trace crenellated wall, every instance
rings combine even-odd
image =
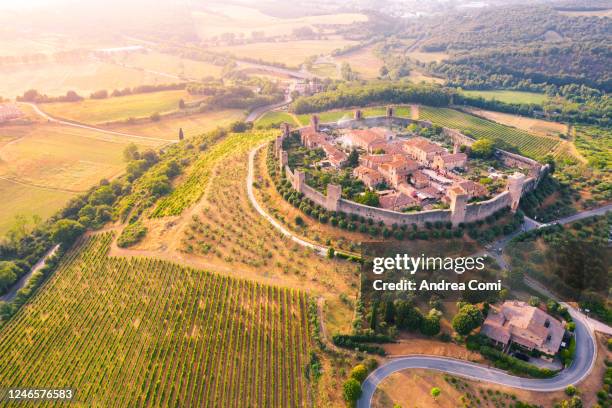
[[[450,209],[404,213],[365,205],[341,198],[341,186],[329,184],[326,195],[307,185],[304,173],[296,169],[292,171],[287,164],[287,154],[282,147],[283,140],[289,136],[289,128],[286,124],[282,129],[282,133],[275,141],[275,154],[293,188],[315,203],[329,211],[337,211],[373,219],[376,222],[382,222],[388,225],[407,225],[414,224],[421,226],[428,222],[451,222],[456,225],[462,222],[472,222],[483,219],[506,207],[516,210],[521,197],[526,192],[534,189],[547,168],[536,161],[516,154],[497,149],[496,155],[505,162],[517,167],[529,169],[529,177],[517,173],[509,178],[507,190],[489,200],[467,204],[467,195],[461,193],[451,194],[451,202]],[[312,123],[318,128],[346,128],[386,126],[407,126],[415,122],[424,127],[432,127],[431,122],[391,116],[384,116],[364,118],[357,113],[355,119],[329,123],[319,123],[318,118],[313,118]],[[476,140],[454,129],[443,128],[443,132],[453,140],[454,144],[470,146]]]

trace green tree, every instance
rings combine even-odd
[[[531,296],[528,301],[529,305],[533,306],[534,307],[538,307],[541,301],[539,297],[535,296]]]
[[[137,160],[140,158],[140,154],[139,154],[137,145],[133,143],[129,143],[125,148],[123,152],[123,156],[125,161],[128,161]]]
[[[476,141],[472,144],[471,149],[472,155],[476,157],[487,158],[491,157],[494,151],[495,147],[495,143],[492,139],[488,139],[480,139]]]
[[[84,226],[80,223],[76,221],[67,219],[63,219],[58,221],[52,226],[51,231],[51,236],[54,242],[60,243],[66,246],[71,245],[79,236],[85,232]]]
[[[462,335],[467,335],[473,330],[481,325],[483,321],[483,316],[480,310],[476,306],[469,304],[463,306],[453,318],[452,323],[453,329],[458,333]]]
[[[439,333],[441,329],[440,320],[441,319],[440,312],[435,309],[431,309],[427,316],[423,318],[420,329],[421,333],[429,336],[433,336]]]
[[[423,317],[420,311],[410,304],[408,301],[398,300],[395,305],[396,313],[396,323],[397,327],[401,329],[405,329],[413,331],[420,328]]]
[[[357,150],[355,149],[353,149],[350,153],[348,157],[347,164],[350,167],[354,167],[358,166],[359,162],[359,154]]]
[[[576,386],[570,385],[566,387],[565,390],[566,395],[570,396],[574,396],[575,395],[577,391],[575,387]]]
[[[376,192],[367,190],[369,191],[367,191],[361,195],[357,196],[354,200],[359,203],[369,206],[376,207],[379,205],[379,198],[377,193],[376,195]]]
[[[178,136],[179,140],[183,140],[184,138],[184,133],[182,128],[179,128],[179,132]]]
[[[345,400],[350,406],[354,406],[361,395],[362,391],[361,384],[355,378],[349,378],[343,385],[343,396]]]
[[[21,269],[13,262],[7,261],[0,261],[0,293],[6,292],[15,282],[21,273]]]
[[[431,396],[435,398],[437,398],[441,393],[441,392],[440,388],[436,387],[433,387],[430,392]]]
[[[367,376],[368,372],[367,368],[362,364],[358,364],[351,370],[350,377],[358,381],[361,383],[364,381]]]

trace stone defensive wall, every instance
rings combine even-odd
[[[377,222],[381,221],[387,225],[409,225],[414,224],[421,226],[428,222],[451,222],[455,225],[481,220],[506,207],[510,207],[512,211],[516,211],[521,197],[525,193],[534,189],[547,168],[536,161],[516,154],[497,149],[496,154],[509,166],[530,169],[528,177],[518,172],[508,178],[507,190],[488,200],[468,204],[468,196],[464,194],[451,194],[450,209],[421,211],[409,213],[404,213],[365,205],[341,198],[341,186],[328,184],[326,195],[305,184],[305,172],[293,170],[288,166],[288,154],[282,147],[282,142],[290,133],[289,125],[283,123],[281,136],[276,138],[274,151],[279,161],[280,171],[284,173],[294,189],[315,203],[329,211],[342,212],[370,218]],[[424,127],[432,126],[431,122],[397,117],[391,115],[365,118],[361,118],[360,112],[356,110],[354,119],[322,124],[315,120],[313,125],[331,129],[398,125],[404,127],[414,123]],[[443,132],[457,144],[470,146],[476,140],[455,129],[443,128]]]

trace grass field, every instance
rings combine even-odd
[[[207,76],[220,77],[221,75],[222,67],[201,61],[197,61],[178,57],[173,55],[152,51],[145,53],[133,53],[121,57],[120,62],[130,66],[138,67],[143,69],[160,72],[187,78],[200,79]],[[174,80],[170,76],[169,81]]]
[[[303,63],[306,58],[313,55],[327,54],[336,49],[342,48],[347,45],[354,45],[355,41],[339,40],[298,40],[294,41],[269,43],[257,43],[233,46],[214,47],[211,50],[218,52],[228,53],[240,58],[249,58],[260,59],[268,62],[283,63],[289,66],[296,67]]]
[[[0,75],[2,79],[0,83],[0,96],[13,98],[30,89],[36,89],[42,93],[50,95],[64,95],[67,91],[72,90],[83,96],[88,96],[92,92],[103,89],[111,90],[147,84],[163,84],[172,83],[177,81],[159,74],[123,67],[110,63],[95,61],[84,61],[80,63],[48,63],[37,65],[6,67],[0,68]]]
[[[338,78],[339,76],[338,70],[335,64],[331,63],[319,63],[314,65],[310,70],[313,74],[323,77]]]
[[[373,54],[373,46],[369,46],[347,54],[338,57],[334,57],[334,59],[340,62],[345,62],[349,63],[353,71],[357,72],[365,79],[369,79],[376,78],[379,74],[379,70],[384,64],[384,62]]]
[[[128,124],[115,124],[108,127],[108,129],[139,135],[166,139],[175,141],[178,137],[179,128],[183,129],[185,139],[186,138],[212,130],[218,127],[223,127],[237,120],[243,120],[246,116],[245,112],[241,110],[223,110],[191,115],[163,118],[158,122],[149,121],[132,125]]]
[[[549,153],[559,145],[560,141],[552,138],[538,136],[521,130],[509,127],[452,109],[420,106],[420,118],[429,120],[435,124],[451,128],[455,128],[461,131],[470,133],[477,138],[490,138],[517,149],[519,153],[533,158],[540,159]]]
[[[354,109],[347,109],[343,110],[335,110],[317,113],[318,116],[321,123],[330,122],[346,119],[352,119],[354,115]],[[384,116],[386,113],[386,107],[381,106],[379,107],[374,107],[362,108],[363,117],[374,116]],[[411,111],[409,106],[396,106],[394,114],[397,116],[410,117]],[[302,126],[309,125],[310,119],[313,114],[309,113],[310,114],[302,114],[296,116]]]
[[[189,100],[190,96],[186,91],[177,90],[138,94],[104,99],[87,99],[77,102],[73,102],[42,104],[41,108],[52,116],[90,124],[101,124],[107,122],[123,120],[130,118],[147,117],[156,112],[161,113],[178,110],[179,99]]]
[[[73,196],[78,192],[84,191],[104,178],[111,179],[124,171],[125,164],[122,157],[123,150],[131,141],[142,147],[157,147],[162,142],[108,135],[84,129],[53,124],[42,123],[25,126],[8,126],[0,127],[0,140],[8,140],[3,146],[0,142],[0,176],[4,179],[0,185],[0,196],[4,197],[0,204],[0,234],[4,233],[13,222],[16,215],[39,215],[44,219],[58,210]]]
[[[541,93],[507,90],[463,90],[462,92],[468,96],[475,97],[481,97],[490,100],[497,100],[502,102],[519,104],[523,103],[528,104],[530,103],[535,104],[542,104],[548,100],[548,95]]]
[[[293,126],[300,124],[295,121],[294,117],[286,112],[278,111],[271,111],[266,113],[256,121],[256,125],[267,126],[272,125],[276,125],[281,123],[286,122]]]
[[[290,35],[296,27],[312,27],[316,32],[316,25],[327,24],[337,25],[342,24],[349,24],[356,21],[364,21],[368,19],[366,15],[354,13],[343,13],[324,15],[317,15],[292,18],[278,18],[265,14],[254,8],[224,3],[224,4],[210,4],[205,11],[194,12],[192,16],[198,34],[203,38],[213,37],[230,32],[238,35],[242,34],[248,38],[255,31],[262,31],[268,36]]]
[[[435,83],[442,84],[446,81],[444,79],[431,76],[425,74],[419,71],[415,70],[411,70],[408,79],[413,82],[418,83],[424,82],[429,83]]]
[[[310,346],[310,338],[307,314],[307,299],[303,292],[262,285],[147,258],[109,258],[106,251],[114,235],[107,233],[91,238],[66,257],[51,280],[37,296],[0,331],[0,386],[4,388],[32,384],[52,384],[56,388],[70,387],[76,391],[75,401],[85,406],[304,406],[306,402],[306,380],[303,375]]]

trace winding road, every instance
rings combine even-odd
[[[56,123],[68,126],[76,127],[89,130],[107,134],[111,135],[120,136],[139,139],[161,141],[168,143],[177,143],[179,140],[171,140],[159,138],[144,136],[137,135],[109,130],[80,123],[59,119],[52,116],[41,110],[36,104],[27,102],[21,102],[31,107],[37,114],[47,121]]]
[[[357,404],[357,408],[366,408],[370,407],[373,395],[379,383],[393,373],[412,368],[430,369],[475,380],[479,380],[506,386],[527,390],[546,392],[561,390],[570,385],[579,383],[589,374],[596,360],[596,344],[593,330],[612,333],[612,328],[600,322],[590,319],[570,305],[564,303],[575,322],[576,350],[574,359],[571,365],[552,378],[542,379],[531,379],[514,376],[501,370],[470,362],[446,357],[419,355],[395,358],[380,366],[367,377],[362,386],[362,395]],[[254,172],[254,162],[257,152],[266,145],[265,143],[250,151],[248,161],[247,190],[249,199],[256,211],[282,233],[293,241],[305,247],[313,249],[321,255],[326,255],[328,247],[306,241],[287,229],[265,211],[257,201],[253,192]],[[612,204],[600,208],[586,211],[558,220],[559,224],[564,224],[594,215],[601,215],[612,210]],[[494,244],[494,248],[504,248],[509,242],[511,238],[522,231],[537,228],[543,225],[526,217],[523,227],[519,232],[498,241]],[[492,251],[491,255],[497,259],[502,257]]]

